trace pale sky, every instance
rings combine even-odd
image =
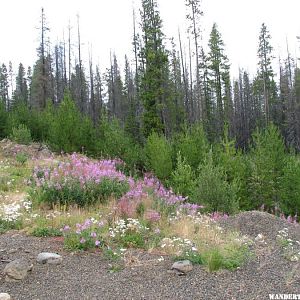
[[[52,45],[58,40],[62,40],[63,30],[67,36],[67,27],[70,18],[73,29],[74,38],[73,43],[75,52],[77,43],[75,38],[76,30],[76,14],[80,15],[81,36],[82,46],[85,58],[88,58],[88,48],[92,43],[93,51],[93,56],[95,63],[99,62],[102,69],[109,66],[109,59],[110,51],[115,51],[122,66],[124,55],[127,54],[132,57],[132,37],[133,33],[132,8],[140,4],[140,0],[11,0],[7,1],[2,0],[1,7],[0,30],[1,34],[0,63],[7,63],[11,60],[16,71],[18,63],[22,62],[25,66],[32,65],[36,59],[36,49],[38,45],[39,32],[37,28],[40,20],[41,7],[44,7],[48,25],[51,29],[50,36]],[[202,7],[204,12],[203,21],[203,44],[206,45],[213,23],[216,22],[224,40],[226,52],[230,60],[232,75],[237,74],[239,66],[245,68],[254,74],[257,64],[257,58],[258,36],[262,22],[265,22],[271,34],[274,51],[277,61],[279,54],[285,58],[287,37],[291,54],[295,56],[297,50],[300,58],[300,43],[297,44],[296,35],[300,36],[300,0],[202,0]],[[179,26],[183,36],[187,28],[185,19],[186,11],[184,0],[158,0],[163,26],[163,30],[167,37],[174,36],[177,43],[177,31]]]

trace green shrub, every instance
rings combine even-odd
[[[278,130],[274,125],[271,125],[262,132],[257,131],[253,137],[253,145],[251,149],[249,157],[250,161],[250,168],[251,174],[248,185],[249,203],[251,203],[251,209],[257,209],[263,205],[267,211],[272,211],[279,203],[279,186],[280,178],[282,177],[286,159],[285,146],[281,135]]]
[[[69,94],[66,94],[56,113],[53,118],[51,126],[49,130],[49,142],[52,148],[57,151],[64,151],[68,153],[77,152],[81,152],[81,143],[80,139],[81,135],[80,125],[82,121],[80,113],[77,108],[73,100],[71,99]]]
[[[51,206],[58,204],[65,205],[77,205],[80,207],[84,207],[95,204],[100,203],[104,203],[112,197],[119,198],[129,190],[129,186],[127,182],[115,180],[116,179],[103,178],[100,183],[97,184],[92,182],[86,183],[84,189],[81,185],[80,182],[75,180],[69,181],[67,185],[62,186],[61,189],[58,189],[54,186],[45,186],[41,189],[35,189],[31,191],[31,196],[38,204],[45,203]]]
[[[176,169],[172,172],[170,182],[170,184],[175,193],[178,194],[185,196],[189,196],[193,192],[195,185],[195,175],[190,166],[186,163],[185,159],[182,159],[180,152],[179,152],[177,156],[177,164]]]
[[[244,245],[239,247],[232,247],[220,249],[218,248],[214,248],[207,252],[203,254],[203,260],[205,265],[207,265],[209,272],[214,272],[223,269],[234,270],[244,264],[249,257],[251,257],[251,253],[248,247]]]
[[[19,219],[18,219],[14,221],[9,221],[1,219],[1,216],[0,218],[0,234],[2,234],[10,230],[17,229],[17,230],[22,228],[22,221]]]
[[[198,171],[199,165],[203,163],[209,150],[209,144],[204,131],[203,127],[200,125],[195,125],[190,128],[185,128],[182,133],[174,137],[173,141],[173,145],[175,153],[175,159],[178,152],[180,152],[182,157],[186,162],[191,167],[194,172]]]
[[[62,232],[59,230],[55,228],[47,227],[36,227],[31,233],[31,235],[38,237],[51,237],[62,236]]]
[[[166,180],[171,175],[172,169],[172,154],[171,147],[165,137],[161,136],[156,133],[152,133],[148,138],[145,147],[145,151],[147,164],[147,168],[153,172],[155,176],[162,180]]]
[[[237,196],[238,186],[234,180],[231,184],[227,181],[226,174],[222,168],[214,165],[212,157],[212,151],[202,166],[199,167],[199,175],[196,181],[196,186],[193,194],[190,200],[195,203],[205,206],[206,210],[211,211],[218,211],[222,212],[233,213],[238,210],[238,201]]]
[[[19,124],[18,127],[13,127],[12,129],[12,133],[10,137],[13,141],[18,142],[16,143],[27,145],[31,143],[32,141],[31,133],[27,126],[23,124]]]
[[[125,235],[120,237],[119,241],[123,247],[130,248],[145,248],[145,242],[144,238],[142,234],[138,232],[126,232]]]
[[[26,161],[27,163],[28,158],[26,154],[27,153],[24,153],[20,152],[16,154],[16,159],[17,163],[19,163],[21,165],[25,165]]]
[[[287,161],[287,163],[283,170],[283,175],[280,179],[280,188],[279,192],[280,198],[280,208],[285,215],[289,215],[293,216],[295,215],[299,215],[300,211],[300,163],[299,158],[295,156],[291,156]]]
[[[121,127],[118,121],[116,120],[109,121],[105,114],[102,118],[99,126],[97,142],[97,154],[107,158],[118,158],[122,159],[125,163],[125,167],[124,171],[133,173],[137,169],[142,170],[144,165],[144,158],[143,152],[141,146],[134,142],[126,133]]]
[[[243,154],[240,150],[237,150],[235,144],[235,140],[229,140],[228,135],[225,130],[224,138],[220,144],[215,145],[214,150],[214,160],[217,166],[218,166],[224,170],[226,177],[226,181],[230,184],[237,185],[237,196],[239,203],[239,209],[247,209],[252,207],[248,204],[247,183],[249,176],[249,169],[247,156]]]

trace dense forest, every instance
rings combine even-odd
[[[10,137],[22,142],[31,140],[45,142],[55,151],[83,152],[95,157],[118,157],[126,162],[126,171],[138,176],[143,171],[151,171],[163,182],[179,194],[189,197],[192,202],[203,204],[210,210],[226,211],[230,213],[243,209],[264,209],[270,212],[295,216],[300,210],[300,164],[297,154],[300,150],[300,70],[297,66],[297,59],[291,56],[287,47],[287,57],[279,59],[279,69],[277,73],[273,68],[275,56],[271,36],[266,24],[262,24],[257,45],[257,73],[253,75],[241,69],[238,78],[233,80],[230,71],[230,66],[221,32],[216,23],[212,27],[208,45],[202,45],[201,32],[201,19],[203,14],[199,0],[186,0],[188,31],[188,41],[183,41],[179,30],[178,37],[171,39],[171,47],[167,46],[158,6],[156,0],[142,0],[139,14],[133,14],[132,43],[134,61],[122,57],[124,71],[120,69],[117,56],[111,52],[110,65],[105,71],[95,64],[91,55],[87,65],[83,65],[79,19],[77,26],[77,41],[71,41],[70,26],[68,39],[57,43],[52,49],[47,42],[48,29],[44,10],[41,14],[40,43],[38,49],[38,58],[33,67],[26,68],[20,63],[15,77],[12,64],[0,66],[0,137]],[[189,44],[187,54],[182,44]],[[74,42],[78,45],[74,50]]]

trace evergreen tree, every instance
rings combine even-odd
[[[82,67],[81,68],[79,64],[76,64],[75,69],[75,73],[72,73],[70,82],[71,90],[70,89],[72,100],[73,98],[78,108],[81,113],[86,113],[88,110],[88,85],[87,83],[85,74]]]
[[[265,119],[265,124],[268,125],[271,119],[271,112],[272,106],[276,100],[276,85],[274,79],[274,72],[272,66],[272,58],[273,60],[272,52],[273,48],[270,42],[271,36],[265,24],[263,22],[261,29],[259,37],[258,58],[259,59],[258,64],[259,68],[258,73],[258,77],[261,82],[260,89],[263,95],[263,103]]]
[[[150,135],[152,131],[159,133],[165,133],[165,121],[163,111],[164,107],[166,104],[166,97],[164,85],[167,79],[166,75],[168,71],[168,57],[163,44],[163,40],[164,36],[162,30],[162,24],[157,6],[156,0],[142,0],[142,8],[141,13],[143,37],[143,47],[140,54],[141,58],[145,65],[141,80],[140,95],[144,107],[143,118],[143,132],[146,138]]]
[[[5,64],[2,64],[0,67],[0,101],[1,99],[6,110],[8,110],[10,105],[9,104],[10,101],[9,96],[9,88],[8,73],[7,68]]]
[[[248,186],[249,190],[249,209],[258,209],[263,205],[267,211],[271,212],[275,207],[279,205],[279,183],[282,176],[286,158],[284,143],[279,131],[273,124],[270,124],[263,132],[258,131],[253,135],[254,144],[250,152],[251,171],[251,175]]]
[[[232,113],[231,91],[229,70],[230,68],[229,64],[228,59],[224,52],[224,43],[218,30],[216,24],[214,24],[210,35],[209,44],[208,62],[209,74],[209,82],[211,90],[211,99],[212,103],[210,106],[216,105],[216,111],[215,113],[216,117],[215,132],[218,136],[222,136],[224,129],[224,124],[230,124]]]
[[[21,102],[28,103],[28,89],[26,75],[25,69],[22,63],[19,64],[18,73],[16,77],[16,88],[13,95],[13,104],[17,104]]]
[[[30,107],[40,110],[43,110],[46,106],[46,100],[50,100],[54,103],[53,77],[51,65],[52,60],[49,54],[45,59],[41,57],[37,60],[33,70],[31,81],[30,90]]]
[[[0,98],[0,139],[5,137],[6,130],[7,124],[7,120],[8,114],[5,108],[4,103]]]

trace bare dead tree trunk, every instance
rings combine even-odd
[[[178,30],[178,34],[180,50],[181,61],[182,69],[182,73],[184,85],[184,94],[185,98],[184,101],[186,113],[187,118],[189,116],[188,99],[189,101],[188,92],[188,85],[186,75],[186,71],[184,63],[183,53],[181,37],[179,28]]]

